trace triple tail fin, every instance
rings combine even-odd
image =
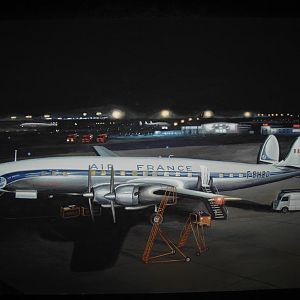
[[[271,164],[278,163],[279,161],[280,150],[279,145],[277,138],[273,135],[269,135],[268,137],[262,145],[258,154],[257,161],[258,165],[260,163],[267,163]]]
[[[288,154],[284,160],[277,164],[277,166],[282,167],[289,167],[300,168],[300,137],[298,137],[292,145]]]

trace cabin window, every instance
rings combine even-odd
[[[289,200],[289,196],[286,196],[282,198],[281,201],[284,202],[288,201]]]
[[[243,173],[239,173],[239,178],[242,178],[243,177]]]
[[[223,178],[224,176],[224,174],[223,173],[219,173],[219,178]]]
[[[56,176],[57,175],[57,171],[53,170],[51,173],[52,176]]]
[[[229,175],[230,178],[233,178],[234,176],[233,172],[232,174],[231,172]]]

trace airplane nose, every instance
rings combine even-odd
[[[5,187],[7,183],[7,182],[6,178],[1,176],[0,179],[0,187],[1,189]]]

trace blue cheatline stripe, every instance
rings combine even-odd
[[[42,170],[21,171],[4,174],[3,177],[5,177],[8,183],[10,183],[21,179],[42,176],[58,176],[71,175],[75,175],[88,176],[88,170],[76,170],[54,169],[52,170],[46,169]],[[132,170],[134,171],[122,170],[115,170],[115,176],[145,176],[153,176],[180,177],[189,177],[190,173],[192,177],[196,177],[200,176],[201,172],[171,171],[140,171]],[[244,178],[247,177],[247,173],[239,172],[240,173],[217,172],[210,173],[212,178]],[[96,176],[111,176],[111,170],[93,170]],[[278,175],[284,173],[289,173],[287,172],[270,172],[270,176]],[[52,173],[55,172],[55,174]]]

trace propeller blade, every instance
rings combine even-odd
[[[89,205],[92,221],[93,222],[95,222],[93,209],[92,202],[92,198],[89,198]]]
[[[116,223],[116,218],[114,205],[114,201],[111,201],[111,207],[113,219],[113,222]]]
[[[92,203],[93,197],[93,193],[91,193],[92,185],[91,168],[90,164],[89,166],[88,171],[88,199],[90,212],[92,221],[95,222],[94,216]]]
[[[113,193],[114,189],[114,169],[112,165],[111,171],[110,184],[110,193]]]
[[[88,193],[92,192],[91,191],[91,167],[89,164],[88,175]]]

